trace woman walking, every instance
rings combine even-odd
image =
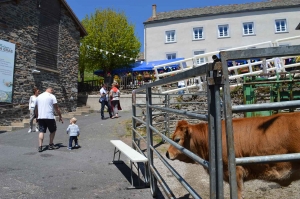
[[[35,115],[35,111],[36,99],[39,94],[39,90],[35,87],[33,89],[33,95],[30,97],[29,102],[30,118],[30,119],[29,123],[30,127],[28,131],[28,133],[34,132],[33,131],[33,121],[36,117]],[[38,122],[36,122],[36,126],[35,130],[36,132],[40,131],[38,129]]]
[[[111,101],[111,105],[113,112],[112,120],[113,118],[117,118],[119,117],[118,114],[118,110],[121,110],[119,99],[120,97],[120,92],[118,88],[118,85],[115,81],[112,85],[112,89],[110,90],[110,94],[109,94]]]

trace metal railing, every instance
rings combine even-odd
[[[102,85],[105,82],[102,80],[88,80],[90,81],[78,82],[78,92],[86,92],[99,91],[101,89]]]
[[[291,46],[289,47],[276,47],[257,49],[226,51],[221,52],[222,63],[207,63],[201,66],[148,84],[134,90],[132,94],[132,122],[133,126],[132,131],[132,146],[149,158],[148,172],[151,191],[154,197],[157,193],[157,183],[161,184],[166,194],[171,198],[175,197],[171,189],[156,168],[153,159],[155,155],[194,198],[201,198],[200,194],[196,192],[176,170],[163,157],[153,144],[153,139],[154,135],[160,136],[166,142],[172,145],[183,153],[209,170],[210,186],[210,198],[215,199],[219,199],[224,198],[223,177],[222,142],[221,133],[222,135],[221,121],[223,112],[225,125],[228,164],[230,191],[230,198],[237,199],[236,165],[284,161],[291,161],[296,159],[300,159],[300,154],[288,154],[238,158],[235,157],[235,152],[233,134],[232,113],[238,112],[255,111],[271,109],[274,110],[300,107],[300,100],[294,101],[232,106],[231,101],[229,75],[227,65],[227,61],[238,59],[247,59],[253,57],[259,57],[263,58],[270,57],[276,57],[293,56],[300,52],[300,46]],[[179,145],[171,140],[166,132],[162,132],[157,129],[153,123],[154,110],[160,110],[165,116],[165,127],[168,131],[168,114],[173,113],[191,118],[208,121],[209,144],[209,161],[201,158],[197,155]],[[208,113],[206,114],[200,114],[184,110],[173,109],[169,107],[168,99],[170,95],[165,93],[165,105],[152,103],[153,95],[164,95],[161,93],[157,94],[152,92],[152,88],[191,78],[195,76],[206,76]],[[145,121],[141,119],[137,114],[137,108],[143,106],[137,103],[136,94],[145,94],[146,102],[144,106],[146,109]],[[141,135],[137,129],[137,122],[142,123],[146,128],[146,135]],[[142,150],[140,147],[140,141],[146,142],[147,148]],[[222,96],[220,91],[222,88]]]
[[[172,75],[189,70],[194,67],[198,67],[209,62],[211,60],[212,55],[217,55],[222,51],[213,51],[215,52],[210,52],[193,56],[193,57],[165,64],[155,66],[153,69],[156,75],[156,80],[159,80],[160,78]],[[254,57],[249,57],[247,60],[247,64],[238,65],[236,61],[232,67],[228,67],[228,70],[233,72],[229,78],[236,81],[237,83],[241,83],[241,78],[245,76],[264,73],[265,72],[276,72],[276,67],[270,67],[266,66],[266,71],[262,69],[257,70],[253,70],[253,66],[258,65],[262,65],[264,61],[250,62]],[[222,50],[223,51],[229,51],[246,49],[266,47],[276,47],[280,46],[280,42],[293,40],[300,39],[300,36],[294,36],[296,37],[291,37],[280,39],[273,41],[268,41],[249,45]],[[193,79],[197,79],[196,83],[183,88],[173,89],[164,90],[164,89],[160,87],[160,93],[174,93],[184,89],[187,94],[191,88],[198,88],[202,91],[206,88],[205,81],[204,77],[199,76],[197,77],[193,77]],[[300,63],[287,65],[285,63],[283,59],[294,58],[300,53],[294,56],[284,57],[280,57],[283,70],[289,68],[296,67],[300,66]],[[172,66],[173,65],[179,65],[179,69],[175,71],[167,72],[159,74],[158,71],[159,68]],[[274,58],[268,59],[267,57],[266,61],[267,63],[274,62]],[[202,59],[206,61],[203,63],[197,63],[197,59]],[[239,72],[242,70],[245,70],[249,72],[243,73]],[[188,65],[188,63],[192,64],[189,66]],[[237,60],[241,58],[235,59]]]

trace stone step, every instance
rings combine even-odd
[[[30,120],[31,119],[24,119],[23,118],[22,123],[24,123],[24,127],[29,127],[30,125],[29,126]],[[36,124],[36,120],[34,118],[33,123],[34,126]],[[12,126],[13,126],[13,125],[12,124]]]
[[[90,106],[79,106],[81,107],[77,107],[76,110],[89,109],[90,109]]]
[[[75,116],[77,116],[81,115],[83,115],[81,114],[85,112],[76,112],[78,111],[71,113]]]
[[[25,128],[29,128],[29,123],[30,119],[23,119],[22,122],[17,122],[11,123],[11,126],[0,126],[0,131],[12,131],[21,129]],[[81,106],[83,107],[78,107],[76,108],[76,112],[72,112],[64,114],[62,114],[63,119],[71,119],[71,118],[79,115],[83,115],[88,114],[93,112],[93,110],[90,110],[90,106]],[[59,119],[59,117],[57,116],[55,116],[55,120],[58,121]],[[35,119],[33,122],[35,126]]]
[[[88,114],[92,112],[92,110],[83,110],[81,111],[76,111],[75,114],[78,115],[78,114],[83,115]]]
[[[66,114],[62,114],[62,118],[68,118],[70,119],[75,116],[74,115],[73,113],[68,113]],[[57,117],[56,121],[58,121],[59,118]]]
[[[23,119],[22,122],[25,123],[29,123],[30,121],[30,119]]]
[[[29,127],[29,121],[28,123],[20,122],[14,122],[10,124],[12,125],[10,126],[20,127],[24,127],[22,128],[26,127]]]
[[[12,131],[12,126],[0,126],[0,131]]]
[[[24,127],[14,126],[0,126],[0,131],[6,131],[10,132],[15,130],[24,129]]]
[[[77,106],[76,111],[81,111],[90,110],[92,108],[88,107],[78,107]]]
[[[12,126],[12,131],[17,130],[24,129],[24,127]]]
[[[76,109],[76,112],[84,112],[89,113],[93,111],[89,108],[85,108],[87,109]]]

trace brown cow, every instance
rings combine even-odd
[[[243,157],[258,156],[293,153],[300,153],[300,113],[287,113],[264,117],[262,117],[233,119],[233,124],[235,152],[235,157]],[[275,182],[283,186],[287,186],[293,181],[300,179],[300,161],[294,162],[281,162],[262,164],[254,164],[239,166],[236,167],[238,192],[238,198],[242,198],[242,190],[243,182],[255,179],[270,181]],[[208,123],[190,124],[186,121],[183,120],[178,122],[176,129],[172,137],[173,141],[193,152],[203,159],[209,161],[208,134]],[[222,140],[224,181],[229,182],[228,161],[226,143],[226,138],[224,120],[222,123]],[[182,153],[171,145],[166,154],[167,158],[173,160],[177,159],[184,162],[191,163],[195,163],[192,159]]]

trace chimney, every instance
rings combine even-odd
[[[152,18],[156,18],[156,4],[153,4],[152,7]]]

